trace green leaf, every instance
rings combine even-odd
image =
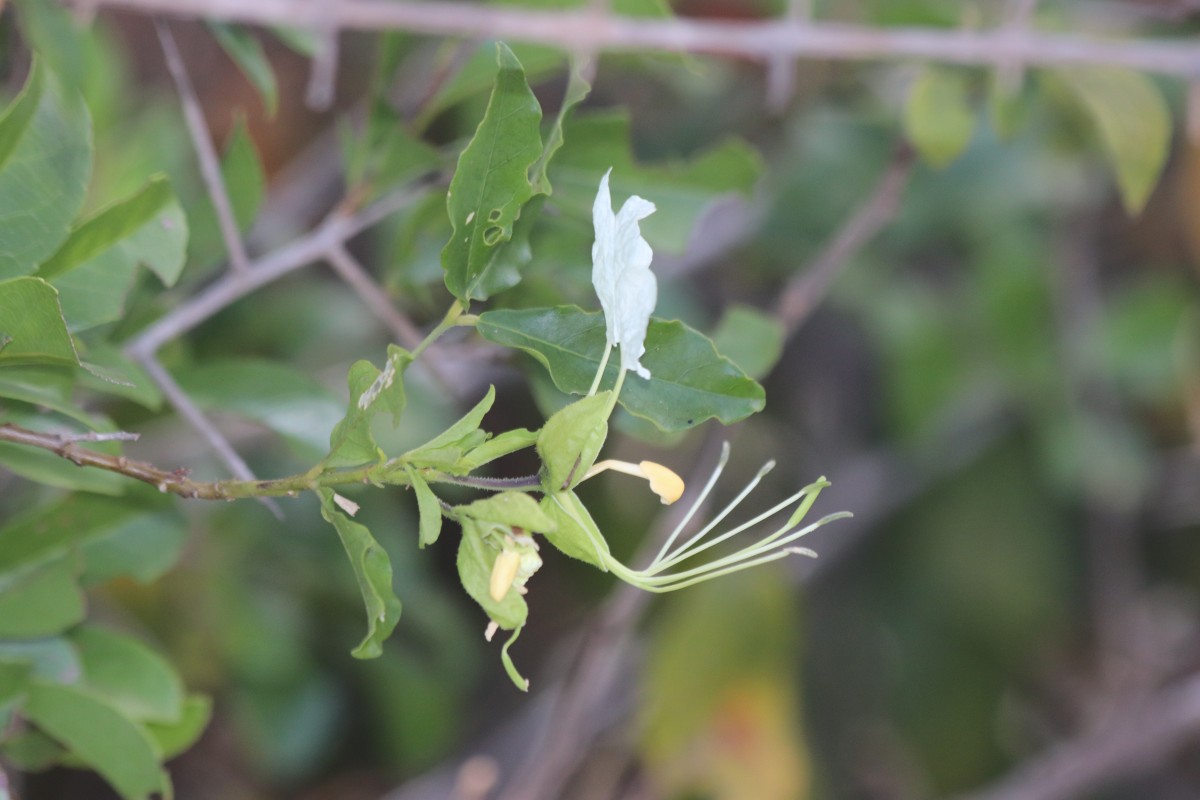
[[[532,446],[537,442],[539,432],[522,428],[506,431],[472,449],[455,463],[455,472],[469,473],[488,463],[504,456]]]
[[[419,514],[419,546],[423,548],[436,542],[440,535],[442,524],[442,513],[438,499],[419,472],[407,465],[405,469],[417,499]]]
[[[12,340],[0,353],[0,366],[15,364],[51,364],[77,366],[80,362],[64,320],[56,290],[43,279],[31,277],[20,277],[0,282],[0,316],[7,336]]]
[[[356,658],[375,658],[382,654],[382,644],[395,628],[401,614],[401,605],[392,588],[392,568],[388,556],[366,527],[350,519],[337,509],[333,500],[333,492],[327,489],[319,489],[323,517],[335,527],[350,560],[362,595],[367,616],[368,631],[362,642],[350,653]]]
[[[178,722],[183,710],[183,688],[181,678],[165,659],[142,643],[125,635],[90,626],[82,626],[71,633],[70,638],[77,648],[83,665],[82,684],[93,690],[121,713],[134,720],[167,723]]]
[[[330,437],[330,451],[323,463],[328,468],[358,465],[383,460],[385,456],[376,444],[371,432],[371,421],[382,406],[391,412],[394,423],[398,423],[406,403],[403,372],[412,361],[411,353],[395,345],[389,345],[387,362],[382,372],[368,361],[362,360],[352,365],[348,375],[350,402],[344,418],[334,427]]]
[[[85,43],[79,26],[68,11],[56,4],[42,2],[38,0],[18,0],[17,4],[24,24],[25,33],[39,57],[43,58],[56,74],[73,87],[80,87],[84,82],[86,75]]]
[[[680,322],[651,319],[642,363],[653,373],[649,381],[631,375],[625,382],[617,401],[630,413],[649,420],[663,431],[683,430],[713,417],[728,425],[761,410],[766,399],[762,387],[719,353],[709,339]],[[563,391],[580,395],[588,392],[606,346],[604,321],[600,312],[586,312],[572,305],[553,308],[490,311],[480,315],[476,330],[490,341],[524,350],[547,367],[557,387]],[[609,385],[615,382],[619,359],[610,359],[603,382]]]
[[[206,363],[179,371],[175,375],[179,384],[201,408],[235,413],[263,424],[283,436],[306,458],[319,458],[329,443],[332,424],[343,415],[343,409],[327,389],[304,373],[284,364],[255,360],[231,360]],[[378,371],[371,367],[363,370],[364,376]]]
[[[221,170],[235,220],[242,231],[247,231],[255,220],[265,195],[266,176],[258,151],[249,133],[244,117],[238,114],[226,143],[222,157]]]
[[[349,125],[343,132],[343,147],[348,186],[369,186],[369,192],[361,199],[368,201],[395,187],[416,179],[439,167],[443,161],[436,150],[407,131],[404,120],[389,104],[386,99],[376,98],[369,111],[363,132],[359,136],[350,132]]]
[[[480,429],[483,418],[493,405],[495,397],[495,387],[490,385],[487,394],[465,415],[445,431],[427,443],[404,454],[402,461],[413,466],[453,470],[457,467],[464,454],[483,444],[486,435]]]
[[[157,386],[143,368],[115,347],[101,343],[90,345],[82,355],[89,367],[77,373],[79,387],[96,392],[122,397],[151,410],[158,410],[162,405],[162,395]],[[119,381],[99,377],[98,371],[108,377],[117,377]]]
[[[269,115],[274,116],[278,106],[278,88],[274,72],[259,40],[252,31],[232,25],[209,21],[208,27],[220,45],[258,92]]]
[[[170,779],[162,769],[153,743],[146,731],[113,707],[88,691],[77,687],[35,682],[30,688],[22,711],[29,721],[67,747],[73,755],[98,772],[126,800],[149,800],[154,793],[163,792],[170,796]]]
[[[55,635],[80,622],[85,617],[85,603],[76,581],[77,569],[75,557],[66,556],[36,567],[22,574],[5,576],[0,582],[0,638],[26,639]]]
[[[759,379],[767,375],[775,365],[782,354],[785,337],[785,331],[781,323],[770,315],[749,306],[735,305],[727,309],[712,337],[716,349],[753,378]]]
[[[466,306],[473,299],[487,299],[482,284],[499,245],[512,237],[514,224],[533,192],[529,179],[529,169],[543,152],[539,132],[541,109],[527,83],[520,63],[506,45],[497,43],[499,70],[485,114],[471,141],[461,155],[447,195],[447,210],[454,231],[441,254],[447,288]]]
[[[37,772],[46,770],[61,762],[66,755],[66,750],[53,739],[37,730],[26,730],[13,736],[6,738],[2,746],[6,762],[16,769],[27,772]]]
[[[144,727],[153,740],[160,758],[169,759],[191,748],[203,733],[211,718],[212,712],[212,700],[205,695],[193,694],[184,699],[181,712],[177,720],[170,723],[147,723]]]
[[[13,661],[0,657],[0,710],[10,704],[21,695],[29,684],[33,669],[32,664],[26,661]]]
[[[67,367],[42,366],[9,366],[0,370],[0,397],[19,401],[38,408],[52,410],[87,425],[93,424],[94,419],[82,408],[71,400],[75,370]]]
[[[969,144],[974,131],[975,115],[971,107],[969,86],[965,75],[957,70],[938,67],[927,67],[912,85],[906,104],[904,121],[906,135],[925,161],[936,168],[943,168],[958,158]]]
[[[1145,205],[1164,168],[1170,149],[1172,123],[1166,101],[1149,77],[1139,72],[1120,67],[1057,68],[1049,73],[1064,85],[1087,110],[1098,129],[1116,176],[1123,203],[1128,213],[1137,215]]]
[[[537,450],[543,464],[542,484],[548,494],[570,489],[582,480],[595,461],[608,435],[608,419],[611,412],[612,391],[604,391],[571,403],[551,416],[542,429],[537,439]]]
[[[526,493],[514,491],[504,491],[468,504],[455,507],[455,512],[462,517],[472,518],[482,523],[495,523],[512,527],[521,528],[526,531],[542,533],[554,530],[556,524],[539,507],[537,502]]]
[[[8,573],[21,570],[40,563],[60,558],[80,544],[114,529],[143,513],[145,508],[131,500],[73,493],[52,504],[36,508],[9,522],[0,531],[0,580]]]
[[[161,577],[178,562],[187,538],[187,525],[177,510],[148,514],[142,514],[89,538],[82,543],[81,551],[85,567],[79,581],[85,586],[97,585],[121,577],[126,577],[143,584],[151,583]]]
[[[92,160],[91,127],[86,107],[78,91],[68,89],[45,67],[35,64],[23,90],[0,118],[0,228],[5,234],[0,240],[0,279],[28,274],[66,238],[69,224],[84,202]]]
[[[564,122],[564,143],[550,164],[549,176],[554,188],[554,205],[591,224],[592,207],[601,175],[612,166],[610,182],[613,197],[617,202],[635,193],[657,204],[657,212],[641,222],[642,234],[656,250],[681,252],[685,249],[697,220],[718,197],[734,192],[749,194],[761,173],[761,161],[757,154],[740,140],[731,140],[705,151],[692,160],[647,164],[635,164],[630,147],[630,118],[625,110],[574,115]]]
[[[564,142],[563,126],[575,107],[587,97],[591,90],[591,86],[581,72],[581,66],[578,59],[572,59],[566,91],[560,109],[548,134],[540,157],[534,166],[531,174],[532,184],[536,193],[548,195],[552,193],[552,186],[548,178],[547,173],[550,163]]]
[[[316,55],[320,47],[320,39],[318,33],[312,29],[283,26],[272,26],[270,30],[272,34],[289,48],[297,53],[311,58]]]
[[[0,642],[0,661],[19,662],[30,665],[33,677],[53,682],[68,683],[78,680],[82,667],[76,650],[63,636],[25,641],[12,641]]]
[[[602,570],[608,571],[603,559],[609,555],[608,544],[585,506],[571,490],[545,495],[541,502],[542,509],[555,524],[555,531],[545,534],[546,539],[558,550],[568,556],[588,563]]]
[[[166,179],[160,176],[154,178],[134,196],[109,206],[75,228],[59,250],[38,268],[37,276],[52,282],[59,291],[64,314],[73,330],[83,330],[123,317],[125,301],[139,264],[145,265],[170,287],[177,280],[185,262],[187,235],[186,219]]]
[[[465,590],[483,609],[490,619],[506,630],[514,629],[524,625],[528,612],[528,607],[522,595],[515,591],[508,591],[500,602],[494,600],[490,593],[490,580],[495,560],[500,551],[498,547],[490,543],[486,535],[492,527],[469,517],[462,520],[462,534],[457,557],[457,566],[460,579]]]

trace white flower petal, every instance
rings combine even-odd
[[[633,370],[640,376],[648,379],[651,373],[640,364],[649,320],[657,301],[657,281],[650,268],[653,253],[649,245],[641,235],[639,222],[656,210],[654,204],[636,195],[628,198],[617,214],[613,213],[609,182],[610,169],[601,179],[593,210],[595,241],[593,248],[593,283],[604,311],[608,344],[620,346],[622,369]]]

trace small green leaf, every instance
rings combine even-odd
[[[239,115],[235,120],[232,130],[225,145],[221,166],[222,174],[234,216],[240,230],[247,231],[255,220],[265,195],[266,176],[259,154],[243,117]]]
[[[76,580],[78,570],[74,556],[64,556],[16,575],[7,575],[0,583],[0,638],[24,639],[49,636],[59,633],[81,621],[85,615],[84,599]]]
[[[1086,108],[1096,125],[1115,172],[1123,203],[1128,213],[1137,215],[1144,207],[1164,168],[1170,149],[1172,123],[1169,109],[1160,91],[1146,75],[1125,67],[1058,68],[1051,72]]]
[[[29,684],[33,671],[33,665],[26,661],[12,661],[0,656],[0,710],[21,696]]]
[[[86,106],[78,91],[64,87],[56,76],[42,65],[35,63],[23,90],[0,117],[0,229],[5,233],[0,239],[0,279],[28,274],[66,238],[69,224],[84,202],[92,163],[91,126]]]
[[[0,366],[12,364],[49,364],[77,366],[79,361],[59,304],[58,293],[50,284],[40,278],[20,277],[0,282],[0,318],[11,341],[0,353]]]
[[[70,638],[78,649],[83,667],[82,684],[92,689],[120,712],[134,720],[174,723],[180,719],[183,706],[183,688],[181,678],[164,658],[139,641],[125,635],[90,626],[82,626],[71,633]]]
[[[348,124],[343,131],[343,150],[347,176],[347,186],[369,186],[369,192],[361,198],[366,202],[400,185],[416,179],[441,166],[442,159],[434,148],[409,133],[405,121],[384,98],[376,98],[372,104],[362,134],[355,134]]]
[[[319,489],[323,517],[335,527],[350,560],[362,595],[367,616],[368,631],[362,642],[350,653],[356,658],[375,658],[382,654],[382,644],[395,628],[401,614],[401,604],[392,587],[392,568],[388,556],[366,527],[348,518],[335,507],[332,490]]]
[[[104,777],[125,800],[149,800],[154,793],[162,792],[170,796],[170,779],[162,769],[153,743],[146,731],[115,708],[85,689],[76,687],[36,682],[29,689],[23,712],[29,721],[67,747],[71,753]]]
[[[18,0],[17,4],[24,24],[25,33],[32,45],[32,49],[60,76],[71,86],[79,87],[84,83],[86,66],[85,47],[80,26],[68,11],[56,4],[41,2],[37,0]]]
[[[468,517],[462,520],[462,534],[457,557],[457,565],[460,579],[465,590],[483,609],[490,619],[507,631],[524,625],[528,612],[527,604],[521,594],[515,591],[508,591],[499,603],[490,596],[490,579],[495,560],[500,551],[498,547],[490,544],[486,535],[492,527]]]
[[[9,573],[19,571],[40,563],[60,558],[82,543],[116,528],[144,512],[144,507],[130,500],[74,493],[52,504],[36,508],[8,522],[0,531],[0,579]]]
[[[187,222],[166,179],[157,176],[134,196],[109,206],[75,228],[66,241],[37,271],[37,276],[52,282],[59,291],[64,315],[73,330],[83,330],[121,318],[138,264],[145,265],[169,287],[177,280],[185,262],[187,235]]]
[[[187,538],[187,525],[177,510],[142,514],[87,539],[80,548],[85,567],[79,581],[86,587],[101,584],[120,577],[126,577],[143,584],[149,584],[164,575],[178,562]]]
[[[513,226],[533,192],[528,171],[543,153],[539,130],[541,109],[527,83],[520,63],[505,45],[497,43],[498,73],[485,115],[471,141],[461,155],[447,195],[447,210],[454,231],[441,254],[447,288],[466,306],[473,299],[487,299],[482,285],[499,245],[513,237]]]
[[[684,430],[714,417],[727,425],[761,410],[766,399],[762,387],[717,351],[711,340],[680,322],[651,319],[642,363],[653,373],[650,380],[632,376],[626,379],[617,401],[630,413],[649,420],[663,431]],[[552,308],[489,311],[480,315],[476,330],[490,341],[523,350],[545,365],[559,390],[575,394],[586,394],[597,370],[606,345],[604,320],[599,312],[586,312],[572,305]],[[612,385],[616,379],[619,359],[610,359],[603,384]]]
[[[750,306],[736,305],[727,309],[712,337],[717,350],[753,378],[760,379],[767,375],[775,365],[782,354],[785,336],[785,331],[781,323],[773,317]]]
[[[454,469],[464,454],[482,445],[486,439],[480,428],[483,418],[493,405],[495,397],[495,388],[491,385],[486,395],[476,406],[448,429],[425,444],[403,455],[403,461],[414,466],[429,467],[440,469]]]
[[[76,650],[63,636],[22,641],[10,641],[0,642],[0,661],[18,662],[30,665],[32,676],[51,682],[68,683],[78,680],[82,667]]]
[[[558,113],[546,139],[541,156],[534,166],[531,173],[533,189],[536,193],[548,195],[552,194],[552,187],[547,174],[550,163],[564,142],[563,126],[575,107],[587,97],[591,90],[591,86],[582,73],[578,59],[572,59],[566,91]]]
[[[252,31],[224,23],[209,22],[208,27],[220,45],[258,92],[269,115],[274,116],[278,105],[278,88],[274,72],[259,40]]]
[[[162,405],[162,395],[157,386],[141,366],[126,356],[116,347],[100,343],[89,346],[84,355],[89,368],[78,371],[78,383],[83,388],[128,399],[150,410],[158,410]],[[106,378],[98,377],[97,371],[102,371]],[[120,381],[106,379],[113,376]]]
[[[419,546],[423,548],[436,542],[440,535],[442,524],[442,516],[441,507],[438,499],[419,472],[407,465],[405,469],[417,499],[419,514]]]
[[[210,721],[212,712],[212,700],[205,695],[193,694],[185,698],[178,720],[171,723],[147,723],[145,727],[147,732],[152,738],[160,758],[169,759],[189,749],[198,740]]]
[[[389,345],[387,362],[382,372],[368,361],[362,360],[352,365],[348,375],[350,402],[344,418],[334,427],[330,437],[330,451],[323,464],[329,468],[351,466],[383,460],[385,456],[375,442],[371,432],[371,421],[380,409],[386,407],[397,425],[406,403],[403,372],[412,361],[411,353],[395,345]]]
[[[483,523],[494,523],[523,529],[530,532],[546,533],[555,529],[555,522],[540,509],[537,502],[526,493],[514,491],[504,491],[466,505],[456,506],[454,510],[460,517],[468,517]]]
[[[534,445],[537,441],[540,432],[520,428],[506,431],[483,443],[466,453],[456,464],[455,472],[468,473],[497,459]]]
[[[542,510],[555,522],[556,530],[544,536],[556,549],[570,557],[575,558],[607,571],[604,561],[609,554],[608,545],[585,506],[572,491],[546,494],[541,502]]]
[[[943,168],[958,158],[970,143],[975,128],[975,115],[971,107],[969,86],[965,75],[959,71],[940,67],[927,67],[913,84],[906,104],[904,120],[906,135],[925,161],[936,168]]]
[[[269,30],[279,40],[296,53],[309,57],[314,57],[320,48],[320,38],[317,32],[313,29],[285,26],[272,26]]]
[[[538,437],[537,450],[543,463],[542,484],[548,494],[573,488],[582,480],[595,461],[608,435],[608,418],[611,412],[612,391],[604,391],[572,403],[552,415],[543,427]]]

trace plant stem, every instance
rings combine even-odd
[[[606,366],[613,348],[612,344],[607,344],[604,353],[592,384],[587,396],[593,396],[597,391],[602,380]]]
[[[444,317],[417,346],[411,353],[415,360],[425,349],[435,341],[447,330],[456,325],[459,318],[466,310],[460,301],[454,300]]]

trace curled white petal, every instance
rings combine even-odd
[[[621,347],[621,369],[635,371],[640,377],[648,379],[651,373],[641,363],[649,320],[657,301],[657,280],[649,268],[653,254],[649,245],[641,235],[639,222],[657,209],[654,204],[636,195],[628,198],[617,213],[613,212],[609,184],[610,169],[601,179],[593,210],[595,241],[593,248],[593,283],[605,314],[607,344]]]

